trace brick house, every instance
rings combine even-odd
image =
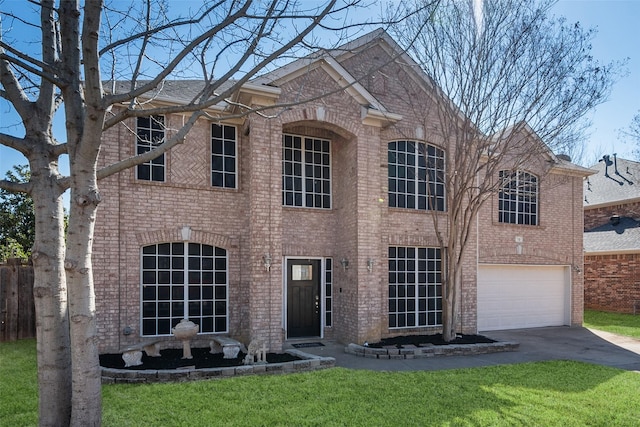
[[[424,77],[406,55],[395,56],[400,48],[380,29],[353,41],[332,53],[301,59],[244,85],[235,98],[247,105],[261,106],[328,93],[325,97],[281,111],[270,118],[256,114],[224,123],[200,119],[180,146],[155,160],[101,181],[102,198],[96,227],[94,253],[97,321],[101,351],[112,351],[147,337],[170,337],[170,328],[185,316],[199,324],[203,340],[212,334],[226,334],[246,343],[257,336],[266,340],[270,350],[279,351],[287,341],[309,337],[361,343],[395,335],[438,332],[441,328],[441,258],[428,205],[446,222],[447,216],[443,182],[433,181],[428,202],[423,175],[427,163],[440,172],[444,168],[448,147],[439,141],[436,118],[419,116],[405,102],[407,92],[422,103],[434,96]],[[464,266],[459,318],[460,330],[467,334],[483,330],[582,324],[582,268],[582,182],[588,171],[548,152],[528,170],[519,171],[510,179],[526,182],[525,190],[498,194],[486,203],[478,219]],[[183,123],[181,114],[133,120],[106,133],[100,162],[107,163],[132,156]],[[155,101],[177,103],[199,88],[199,81],[166,82]]]
[[[584,184],[584,211],[585,231],[584,236],[585,262],[585,308],[612,312],[633,313],[640,312],[640,187],[640,163],[620,158],[615,155],[604,156],[592,169],[597,170],[597,174],[589,177]]]

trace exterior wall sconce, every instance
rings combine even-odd
[[[348,269],[349,263],[349,262],[346,258],[342,258],[340,262],[344,270]]]
[[[268,253],[262,257],[263,259],[265,269],[268,273],[270,270],[270,268],[272,263],[272,259],[270,254]]]
[[[373,266],[375,262],[372,258],[368,258],[366,263],[368,271],[371,272],[372,272]]]
[[[581,274],[582,273],[582,269],[577,265],[574,265],[573,270],[574,268],[574,270],[577,274]]]

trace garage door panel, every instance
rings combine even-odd
[[[478,275],[478,331],[564,325],[568,323],[569,297],[568,289],[569,285],[566,267],[526,266],[479,266]]]

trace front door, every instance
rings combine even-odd
[[[321,296],[320,289],[321,267],[320,260],[289,260],[287,264],[287,338],[306,337],[316,337],[320,336],[320,308]]]

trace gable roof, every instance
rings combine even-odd
[[[172,104],[185,105],[193,102],[197,102],[205,86],[204,80],[163,80],[158,86],[138,97],[146,102],[156,102],[160,104]],[[240,93],[252,94],[259,94],[266,97],[277,98],[280,94],[280,89],[274,87],[270,87],[248,83],[244,83],[239,90]],[[126,81],[107,81],[103,83],[106,92],[116,94],[126,93],[130,91],[131,81]],[[229,80],[221,82],[216,93],[224,92],[233,86],[238,80]],[[220,102],[207,108],[209,110],[222,111],[229,107],[229,103],[222,99]],[[135,87],[139,87],[149,83],[149,80],[138,80]],[[239,93],[234,96],[238,97]],[[237,99],[232,96],[233,100]]]
[[[384,40],[395,51],[400,49],[386,32],[380,28],[362,36],[337,48],[328,50],[320,50],[255,78],[251,80],[252,84],[278,87],[315,69],[322,69],[348,94],[354,98],[356,102],[362,106],[362,115],[363,121],[372,124],[377,121],[384,125],[402,120],[402,115],[391,112],[350,73],[340,64],[347,56],[354,55],[359,49],[368,48],[373,43]],[[405,53],[406,59],[411,60]]]
[[[585,231],[583,241],[585,254],[590,255],[621,253],[633,253],[640,252],[640,221],[627,217],[621,217],[616,221],[612,220],[607,223]]]
[[[513,134],[515,135],[520,134],[524,137],[530,139],[540,147],[540,154],[544,156],[546,160],[551,163],[551,171],[567,175],[579,176],[586,177],[595,173],[593,170],[572,163],[570,157],[565,155],[556,155],[549,147],[530,126],[527,122],[522,121],[506,128],[502,131],[490,136],[490,138],[498,145],[501,139],[509,138]]]
[[[594,175],[588,177],[584,184],[584,208],[587,209],[637,201],[640,201],[640,163],[634,161],[618,158],[614,154],[613,156],[605,155],[598,163],[590,168],[598,172]]]

